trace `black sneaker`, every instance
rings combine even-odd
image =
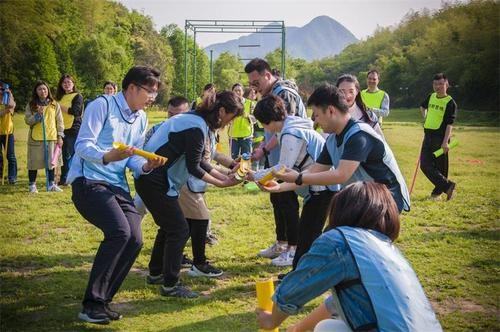
[[[223,273],[223,271],[213,266],[208,262],[205,262],[207,263],[196,265],[192,265],[191,269],[188,271],[188,275],[194,277],[212,277],[212,278],[221,276]]]
[[[211,232],[207,234],[206,239],[206,244],[208,244],[212,246],[218,244],[218,240],[216,236],[212,233]]]
[[[146,280],[147,284],[155,285],[159,285],[163,284],[164,279],[163,274],[157,275],[158,276],[153,276],[148,274],[146,277]]]
[[[186,268],[188,268],[192,266],[193,265],[193,261],[190,259],[189,259],[187,255],[183,255],[182,261],[181,263],[181,267]]]
[[[452,200],[455,195],[455,190],[456,184],[453,182],[451,182],[451,183],[448,190],[446,192],[447,197],[447,201]]]
[[[122,314],[119,313],[115,311],[110,308],[109,304],[105,304],[104,309],[110,320],[119,320],[123,317]]]
[[[173,297],[182,298],[186,298],[190,299],[192,298],[196,298],[199,296],[198,293],[191,291],[190,289],[183,285],[179,282],[178,281],[176,285],[172,287],[168,287],[163,285],[160,288],[160,293],[162,296]]]
[[[104,305],[99,305],[101,306],[94,306],[84,307],[84,308],[78,315],[79,319],[89,323],[97,324],[101,324],[105,325],[110,323],[110,318],[105,310]]]
[[[279,274],[278,275],[278,283],[282,281],[291,271],[290,272]]]

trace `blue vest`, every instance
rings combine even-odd
[[[205,192],[207,187],[207,183],[204,181],[192,175],[189,175],[186,185],[187,185],[189,190],[194,193],[203,193]],[[209,131],[210,146],[211,154],[211,159],[213,159],[216,152],[216,136],[214,132],[213,131]]]
[[[320,155],[326,140],[316,131],[314,130],[312,121],[308,119],[304,119],[294,116],[287,116],[284,123],[281,133],[281,139],[286,134],[294,136],[306,142],[306,148],[307,154],[304,159],[306,159],[310,156],[315,162]],[[310,186],[302,186],[295,190],[297,194],[304,198],[305,202],[310,196]],[[339,191],[341,186],[330,186],[336,188],[335,191]],[[305,125],[306,120],[308,122],[309,128],[307,129]],[[301,172],[303,168],[297,170]],[[280,146],[282,145],[280,140]]]
[[[125,143],[133,146],[137,140],[147,128],[147,119],[145,114],[141,109],[139,116],[132,122],[126,120],[120,108],[115,96],[103,96],[99,98],[104,98],[107,103],[107,116],[102,129],[97,138],[96,146],[103,151],[108,151],[112,149],[112,143],[116,141]],[[83,175],[86,179],[106,182],[112,185],[120,187],[128,192],[129,190],[128,183],[126,177],[126,165],[129,159],[129,157],[120,161],[111,162],[105,165],[89,162],[79,158],[74,158],[75,162],[80,161],[80,165],[75,165],[76,168],[81,165]]]
[[[168,143],[170,134],[193,128],[198,128],[202,130],[205,140],[207,136],[209,129],[204,119],[200,116],[193,112],[187,112],[175,116],[162,123],[162,124],[154,133],[144,147],[145,151],[155,152],[162,146]],[[169,185],[166,195],[172,197],[177,197],[182,186],[186,183],[189,174],[186,166],[185,153],[182,153],[180,157],[169,165],[166,176],[167,176]]]
[[[392,151],[388,145],[373,129],[370,125],[361,122],[357,122],[349,128],[345,134],[341,145],[337,147],[336,135],[330,134],[326,141],[326,145],[334,167],[338,168],[344,149],[345,144],[351,136],[360,131],[363,131],[367,133],[380,141],[384,144],[385,154],[384,152],[383,162],[395,176],[400,188],[403,199],[403,209],[409,212],[410,206],[410,199],[408,190],[406,184]],[[373,179],[364,169],[362,165],[359,165],[349,180],[342,184],[344,186],[357,181],[373,181]]]
[[[399,251],[385,235],[375,231],[352,227],[343,226],[336,228],[343,236],[352,254],[360,275],[360,280],[348,284],[360,283],[365,289],[370,299],[377,321],[377,331],[413,331],[417,332],[424,331],[428,332],[443,331],[414,271],[408,262]],[[342,288],[336,288],[337,294],[342,292]]]

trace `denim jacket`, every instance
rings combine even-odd
[[[361,278],[347,244],[338,230],[333,229],[321,235],[313,244],[310,250],[300,260],[296,270],[286,276],[276,290],[273,300],[280,310],[289,315],[295,315],[308,302],[345,281]],[[339,297],[345,315],[352,324],[354,329],[358,327],[369,325],[376,321],[375,314],[372,309],[370,299],[365,289],[360,284],[344,289]],[[330,296],[326,301],[327,308],[332,312],[333,306],[333,300]]]

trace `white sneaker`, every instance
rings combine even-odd
[[[36,185],[37,184],[29,184],[29,192],[30,194],[34,194],[38,193],[38,191]]]
[[[49,187],[49,191],[52,192],[63,192],[63,190],[55,184],[53,184]]]
[[[282,253],[287,251],[287,244],[280,244],[279,242],[275,242],[273,245],[266,249],[260,251],[258,255],[259,256],[267,258],[273,259],[277,257]]]
[[[275,266],[292,266],[295,254],[295,249],[290,249],[282,253],[277,257],[273,259],[272,258],[271,264]]]

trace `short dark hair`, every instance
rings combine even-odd
[[[262,74],[266,71],[270,72],[271,73],[272,71],[269,65],[264,59],[259,58],[255,58],[248,62],[244,69],[247,74],[252,73],[250,72],[256,71],[260,74]]]
[[[168,100],[167,106],[177,107],[181,105],[186,103],[189,104],[189,100],[182,96],[174,96]]]
[[[434,75],[433,80],[439,80],[444,79],[445,81],[449,81],[448,80],[447,76],[443,73],[438,73]]]
[[[202,104],[197,107],[196,112],[200,114],[205,120],[211,130],[218,129],[221,127],[221,120],[219,116],[219,110],[222,106],[225,109],[226,113],[234,114],[235,116],[239,116],[243,114],[243,105],[240,100],[240,99],[234,92],[230,91],[224,91],[216,94],[213,94],[209,97],[204,100]]]
[[[328,229],[332,229],[340,226],[348,226],[369,229],[377,231],[387,236],[393,241],[398,237],[400,229],[400,220],[397,206],[391,193],[384,184],[373,182],[356,182],[347,186],[334,197],[330,208]]]
[[[243,88],[242,84],[240,83],[236,83],[232,86],[231,91],[232,91],[237,87],[239,86]]]
[[[348,113],[349,109],[343,93],[336,87],[328,83],[324,83],[313,91],[313,92],[308,99],[308,106],[316,106],[325,108],[331,105],[338,109],[342,113]]]
[[[29,104],[32,111],[35,112],[37,108],[38,102],[40,102],[40,98],[38,96],[37,91],[36,91],[39,86],[44,85],[45,85],[48,91],[48,95],[47,99],[51,102],[55,101],[54,100],[49,86],[47,82],[40,80],[36,81],[36,82],[32,91],[32,95]]]
[[[127,73],[124,78],[122,82],[122,89],[126,90],[130,84],[143,85],[151,87],[157,85],[159,90],[161,85],[160,76],[160,72],[152,67],[144,66],[133,66]]]
[[[254,111],[254,115],[257,120],[262,123],[268,125],[272,121],[283,121],[287,116],[287,111],[285,105],[283,101],[279,96],[273,95],[267,95],[260,100],[256,105]]]
[[[370,74],[375,73],[376,73],[379,78],[380,76],[380,75],[378,71],[379,70],[373,69],[372,69],[368,71],[367,76],[367,78]]]
[[[205,85],[203,89],[203,92],[206,91],[217,88],[215,86],[215,84],[211,83],[209,83]]]
[[[117,90],[117,86],[116,83],[115,83],[112,81],[106,81],[103,85],[103,90],[107,85],[111,85],[115,90]]]
[[[63,81],[67,78],[71,80],[72,81],[74,85],[72,93],[73,92],[78,92],[76,88],[76,83],[74,79],[71,75],[67,74],[63,74],[65,75],[62,75],[58,83],[56,93],[56,98],[57,100],[61,100],[62,98],[66,93],[62,86]]]

